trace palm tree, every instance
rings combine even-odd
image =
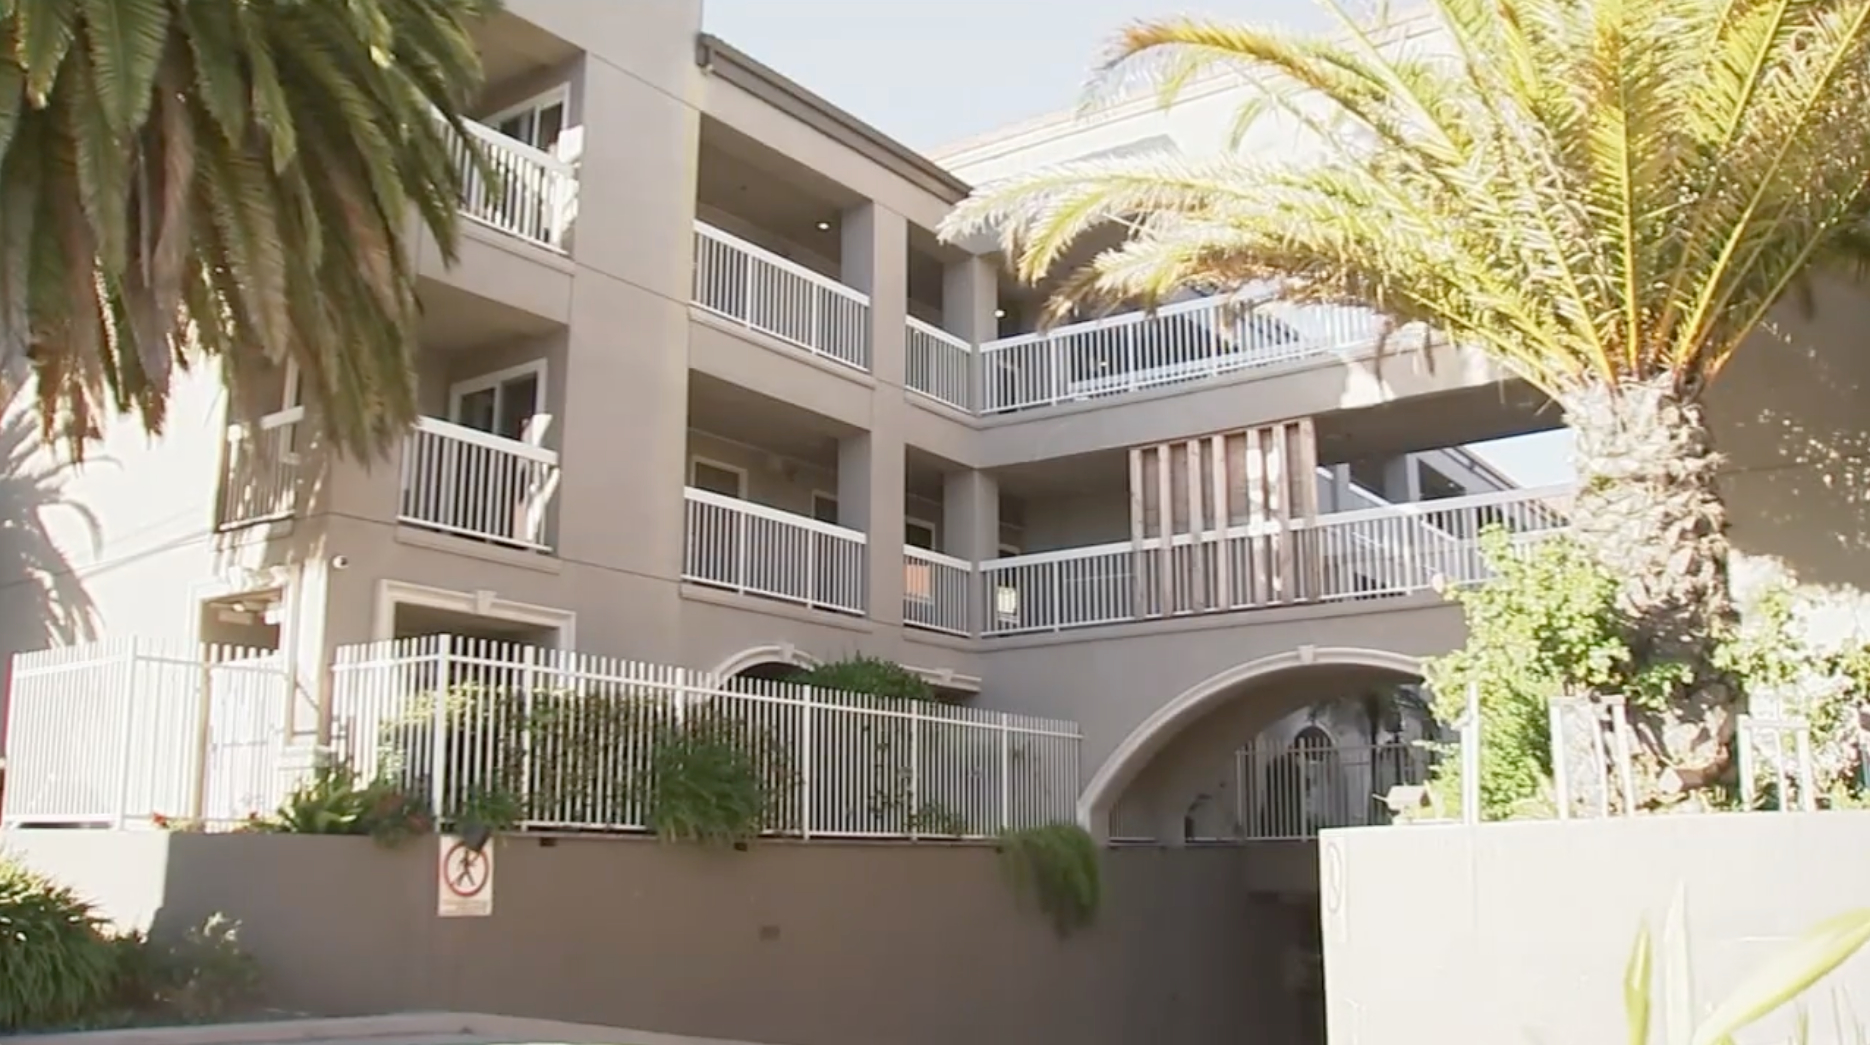
[[[1258,88],[1236,122],[1236,138],[1262,114],[1277,114],[1316,144],[1315,156],[1228,154],[1206,159],[1146,157],[1043,169],[988,187],[958,207],[943,231],[951,238],[997,229],[1021,277],[1038,281],[1085,231],[1119,221],[1132,226],[1129,239],[1065,278],[1054,306],[1159,300],[1181,288],[1224,293],[1260,279],[1282,280],[1288,299],[1364,306],[1490,353],[1557,401],[1576,435],[1576,538],[1619,576],[1634,649],[1646,663],[1678,666],[1683,680],[1656,739],[1669,766],[1664,788],[1704,786],[1726,764],[1735,695],[1710,658],[1732,618],[1725,519],[1701,394],[1774,307],[1818,265],[1856,256],[1855,208],[1869,179],[1870,84],[1870,0],[1432,0],[1411,32],[1372,31],[1332,4],[1344,31],[1331,39],[1186,19],[1141,23],[1124,32],[1102,68],[1101,87],[1153,81],[1166,105],[1191,78],[1223,70]]]
[[[78,455],[109,413],[133,411],[151,434],[161,431],[172,373],[204,357],[219,363],[231,388],[261,367],[293,359],[334,447],[364,455],[382,449],[415,417],[411,340],[417,312],[409,214],[413,208],[452,260],[462,176],[450,152],[461,109],[477,92],[482,72],[470,29],[498,5],[487,0],[0,0],[0,378],[13,387],[34,379],[43,429]]]

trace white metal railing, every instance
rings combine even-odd
[[[906,321],[905,342],[905,384],[911,390],[963,411],[972,413],[974,400],[970,369],[974,350],[968,341],[910,316]]]
[[[866,609],[866,534],[747,501],[689,487],[686,491],[686,541],[683,576],[686,580],[862,616]]]
[[[1152,313],[1139,311],[993,341],[980,346],[982,381],[980,414],[994,414],[1130,392],[1204,379],[1244,369],[1328,355],[1362,352],[1375,346],[1384,322],[1372,312],[1348,307],[1291,305],[1274,301],[1247,308],[1236,298],[1210,297],[1166,306]],[[1391,336],[1396,348],[1419,346],[1424,339],[1420,329],[1404,329]]]
[[[227,430],[225,454],[217,521],[219,528],[225,530],[287,518],[295,514],[301,475],[300,423],[304,417],[304,407],[295,407],[263,416],[254,426],[230,425]]]
[[[560,477],[557,452],[430,417],[421,417],[404,441],[399,520],[410,525],[527,549],[550,550],[549,517]]]
[[[1169,538],[1167,555],[1160,537],[995,559],[981,564],[985,609],[983,635],[1056,630],[1195,613],[1228,611],[1291,603],[1399,595],[1431,589],[1438,583],[1469,584],[1487,578],[1479,537],[1490,525],[1505,525],[1519,540],[1533,541],[1564,530],[1571,487],[1507,491],[1323,515],[1314,520],[1273,521]]]
[[[7,776],[0,816],[4,825],[123,825],[174,819],[226,825],[273,813],[294,783],[281,762],[292,688],[288,665],[276,651],[121,639],[14,656],[7,702]]]
[[[471,795],[497,789],[517,797],[526,828],[636,830],[652,828],[659,747],[693,729],[732,741],[756,766],[769,801],[764,822],[767,833],[808,837],[987,837],[1004,830],[1072,819],[1079,788],[1079,730],[1073,723],[925,702],[889,700],[781,683],[726,679],[680,668],[451,636],[439,635],[338,648],[332,672],[333,748],[366,779],[390,778],[445,819]]]
[[[911,546],[905,546],[904,622],[913,626],[960,635],[971,635],[969,607],[973,565],[964,560]]]
[[[496,229],[555,250],[563,250],[576,205],[578,184],[576,168],[572,164],[477,123],[464,122],[469,137],[450,134],[454,159],[463,181],[462,214]],[[476,146],[486,161],[486,173],[473,161]]]
[[[695,222],[694,303],[745,326],[827,358],[866,372],[870,370],[869,296],[705,223]]]

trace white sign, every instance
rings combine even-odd
[[[486,917],[492,914],[494,890],[494,854],[491,840],[478,852],[456,836],[442,835],[438,839],[438,917]]]

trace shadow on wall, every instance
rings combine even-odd
[[[1870,319],[1870,300],[1860,292],[1821,287],[1809,314],[1794,311],[1780,317],[1778,329],[1759,332],[1710,389],[1706,398],[1717,451],[1726,459],[1722,483],[1737,551],[1776,559],[1801,581],[1870,591],[1870,441],[1870,351],[1865,351],[1864,322]]]
[[[66,490],[73,468],[41,439],[37,414],[29,404],[16,400],[6,405],[0,420],[0,548],[0,659],[0,687],[4,686],[13,653],[95,639],[98,613],[83,582],[54,536],[49,517],[61,512],[72,514],[83,527],[95,555],[103,538],[98,520],[86,505],[68,498]],[[111,462],[95,458],[86,460],[91,467]]]
[[[398,1011],[472,1011],[785,1045],[946,1045],[953,1042],[1072,1042],[1076,1045],[1229,1045],[1258,1030],[1279,1041],[1300,1017],[1278,973],[1298,929],[1274,917],[1243,887],[1244,854],[1230,850],[1105,852],[1105,901],[1095,924],[1061,939],[1038,912],[1021,907],[991,846],[760,843],[744,854],[668,845],[649,839],[508,836],[497,841],[491,917],[437,917],[437,840],[427,837],[387,850],[367,839],[289,835],[40,830],[10,832],[3,844],[30,866],[68,883],[120,924],[178,933],[219,910],[241,922],[241,939],[261,963],[270,1006],[321,1015],[360,1015]]]

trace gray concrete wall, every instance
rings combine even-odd
[[[30,864],[69,882],[123,923],[176,931],[218,910],[243,921],[242,938],[263,963],[271,1004],[327,1016],[449,1008],[794,1045],[1006,1045],[1033,1043],[1192,1045],[1289,1040],[1295,1005],[1269,970],[1296,930],[1247,893],[1241,851],[1118,851],[1105,854],[1107,903],[1097,926],[1062,941],[1036,913],[1020,908],[989,847],[761,844],[746,853],[704,851],[639,839],[505,839],[497,843],[494,914],[484,919],[437,919],[434,838],[387,851],[362,838],[41,831],[11,833],[3,844]]]
[[[1374,828],[1325,832],[1319,850],[1330,1040],[1335,1045],[1426,1045],[1447,1042],[1578,1042],[1626,1040],[1621,982],[1639,924],[1645,917],[1658,935],[1677,886],[1683,886],[1698,1002],[1705,1008],[1718,1003],[1779,946],[1817,922],[1866,903],[1861,857],[1870,850],[1870,813],[1738,814],[1620,820]],[[1814,1043],[1852,1039],[1833,1035],[1831,987],[1843,988],[1861,1013],[1870,1002],[1870,957],[1858,955],[1811,996]],[[1739,1038],[1741,1044],[1788,1040],[1790,1012]]]

